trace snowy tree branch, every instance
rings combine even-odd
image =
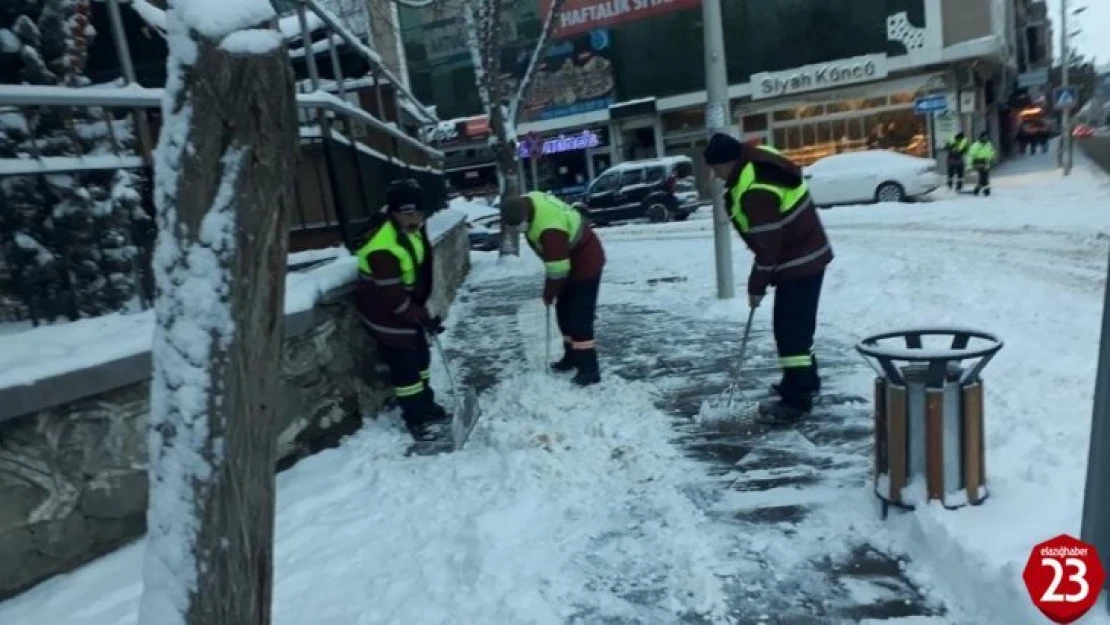
[[[527,91],[536,68],[547,49],[551,34],[554,28],[555,20],[566,0],[552,0],[542,28],[528,64],[515,93],[510,100],[507,116],[507,121],[512,124],[516,123],[520,105]]]
[[[488,74],[484,56],[483,37],[480,30],[482,6],[480,0],[466,2],[463,7],[464,23],[468,46],[471,56],[472,63],[474,67],[476,87],[485,110],[489,111],[491,98],[487,78]]]
[[[416,9],[420,9],[430,7],[440,2],[442,0],[390,0],[400,6]]]

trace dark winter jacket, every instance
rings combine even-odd
[[[544,299],[555,300],[563,289],[566,282],[574,282],[599,279],[606,259],[600,240],[578,212],[571,206],[552,196],[538,192],[526,193],[532,207],[531,225],[525,235],[527,243],[545,264],[546,275]]]
[[[771,148],[744,145],[738,164],[726,182],[725,202],[733,225],[755,257],[748,283],[748,294],[764,295],[768,286],[816,273],[824,269],[833,259],[833,252],[808,190],[800,167]]]
[[[356,289],[356,307],[363,322],[381,344],[402,347],[416,346],[422,322],[429,317],[426,305],[433,289],[433,246],[424,227],[417,233],[406,234],[398,230],[390,219],[371,234],[357,252],[359,279]]]

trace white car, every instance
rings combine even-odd
[[[928,194],[939,187],[943,182],[934,159],[925,159],[888,150],[868,150],[828,156],[802,169],[814,201],[819,206],[875,202],[898,202]]]

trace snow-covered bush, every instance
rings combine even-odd
[[[151,221],[140,203],[137,174],[112,170],[76,171],[68,173],[0,176],[0,256],[4,257],[0,278],[0,316],[11,320],[32,317],[49,320],[93,316],[125,309],[137,294],[136,233],[148,233]],[[96,34],[89,22],[90,0],[47,0],[14,2],[0,16],[0,78],[4,83],[79,87],[89,84],[83,73],[89,45]],[[96,107],[43,107],[23,110],[0,110],[0,159],[31,159],[105,154],[135,149],[130,120],[117,118]]]

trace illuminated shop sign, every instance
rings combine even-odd
[[[887,59],[885,54],[872,54],[852,58],[809,65],[778,72],[762,72],[751,75],[752,99],[762,99],[833,88],[870,81],[882,79],[888,75]]]
[[[601,139],[597,131],[585,130],[579,133],[565,136],[561,135],[550,139],[528,138],[522,139],[518,146],[518,156],[523,159],[534,155],[536,156],[557,154],[566,152],[586,150],[601,145]]]

